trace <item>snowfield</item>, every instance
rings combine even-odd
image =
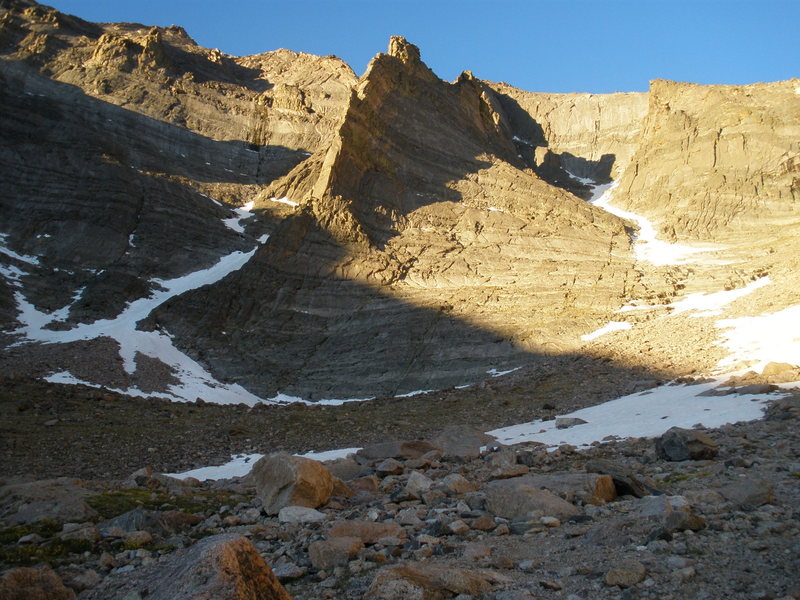
[[[639,229],[634,245],[634,254],[637,260],[649,262],[656,266],[675,265],[693,262],[698,260],[692,256],[699,253],[721,250],[719,247],[696,247],[670,243],[658,239],[654,225],[645,217],[613,206],[610,204],[616,183],[609,183],[595,186],[590,203],[616,216],[636,223]]]

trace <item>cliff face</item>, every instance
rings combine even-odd
[[[655,220],[665,238],[739,242],[746,232],[771,259],[711,273],[704,281],[740,282],[775,268],[791,280],[796,258],[798,171],[798,82],[728,87],[655,82],[649,94],[535,94],[477,80],[468,71],[452,84],[441,80],[422,62],[418,48],[396,37],[359,80],[341,60],[279,51],[239,58],[197,46],[180,27],[152,28],[134,24],[91,24],[28,1],[14,0],[0,10],[0,311],[8,344],[21,341],[20,324],[48,320],[47,331],[77,331],[77,326],[118,316],[139,299],[170,296],[129,326],[168,333],[171,344],[227,383],[237,382],[265,398],[280,392],[311,398],[363,397],[474,383],[494,373],[582,349],[580,336],[615,318],[614,311],[631,299],[661,304],[687,285],[688,268],[650,269],[631,253],[634,225],[586,202],[591,186],[577,178],[620,182],[613,200]],[[43,376],[66,370],[98,385],[162,391],[185,374],[143,347],[123,364],[113,334],[95,334],[41,346],[23,341],[12,348],[2,371]],[[232,255],[243,260],[231,274],[166,294],[169,280],[199,272]]]
[[[91,96],[161,121],[178,125],[215,140],[240,140],[259,145],[278,145],[295,150],[314,152],[331,134],[355,80],[352,70],[338,58],[313,56],[282,50],[246,57],[234,57],[198,46],[181,27],[159,28],[127,23],[93,24],[37,4],[18,1],[11,2],[0,23],[0,35],[6,59],[22,61],[57,81],[75,85]]]
[[[280,391],[297,395],[332,397],[403,393],[479,380],[490,370],[521,366],[542,352],[572,348],[576,331],[622,300],[630,266],[628,235],[618,220],[540,179],[516,154],[511,128],[493,90],[466,74],[453,85],[440,80],[420,61],[418,48],[394,37],[386,54],[377,56],[356,86],[336,136],[323,159],[307,170],[298,169],[276,184],[302,206],[273,235],[268,246],[222,286],[185,295],[157,312],[156,321],[195,348],[217,369],[265,395]],[[220,294],[239,299],[222,314],[218,309]],[[197,322],[207,334],[195,336]]]
[[[147,279],[174,277],[215,262],[222,253],[249,247],[253,242],[222,223],[231,213],[220,202],[241,205],[264,186],[306,160],[309,154],[329,142],[355,79],[350,69],[339,60],[279,51],[240,60],[197,46],[180,27],[150,28],[134,24],[92,24],[31,2],[11,2],[0,18],[2,57],[0,112],[3,168],[0,175],[4,193],[0,199],[0,229],[19,252],[40,257],[46,264],[66,270],[58,278],[40,277],[31,286],[34,303],[47,311],[64,305],[79,289],[86,290],[71,314],[76,320],[116,315],[124,304],[147,292]],[[266,231],[282,216],[278,207],[272,218],[265,218]]]
[[[800,111],[799,79],[783,82],[742,86],[709,86],[661,81],[652,82],[648,110],[640,143],[620,181],[618,198],[627,206],[653,217],[665,238],[703,240],[734,244],[746,236],[764,236],[800,222]]]
[[[557,185],[580,193],[581,189],[563,170],[579,177],[602,181],[616,179],[627,167],[639,144],[644,121],[648,108],[648,93],[588,94],[549,94],[525,92],[502,83],[491,83],[491,87],[496,92],[513,130],[518,151],[540,174]]]

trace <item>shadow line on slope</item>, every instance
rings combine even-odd
[[[470,323],[455,314],[444,298],[438,307],[413,305],[362,282],[342,277],[349,262],[363,258],[366,272],[377,267],[364,256],[353,255],[318,224],[312,215],[305,211],[282,222],[277,234],[241,269],[218,284],[176,297],[156,311],[146,326],[163,328],[175,336],[178,345],[223,380],[239,383],[265,399],[279,392],[314,400],[393,396],[419,390],[443,389],[489,380],[492,373],[563,360],[565,355],[596,360],[588,355],[522,348],[506,335]],[[617,365],[599,358],[595,363],[605,371],[618,372],[623,379],[642,378],[645,369],[638,365]],[[293,240],[293,246],[276,244],[273,240]]]

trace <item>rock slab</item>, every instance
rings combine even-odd
[[[565,519],[580,513],[578,508],[547,490],[541,489],[534,479],[528,475],[516,478],[492,481],[485,488],[487,510],[496,516],[512,519],[527,516],[534,512],[539,511],[545,515]]]
[[[659,457],[671,461],[702,460],[715,458],[718,452],[718,446],[709,436],[697,431],[673,427],[664,433],[656,442],[656,451]]]
[[[292,600],[254,546],[243,536],[232,534],[223,534],[206,538],[187,550],[178,553],[166,561],[119,575],[109,576],[96,588],[82,596],[82,600],[123,600],[127,597],[141,597],[150,600],[270,600]]]

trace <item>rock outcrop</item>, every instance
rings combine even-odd
[[[624,205],[651,216],[666,239],[684,239],[735,243],[756,238],[782,238],[800,222],[800,142],[797,137],[800,117],[799,79],[789,81],[738,86],[707,86],[658,80],[651,83],[648,109],[640,141],[629,167],[620,179],[618,196]]]
[[[221,600],[248,600],[254,598],[269,600],[292,600],[251,542],[241,535],[224,534],[206,538],[187,550],[171,556],[169,561],[148,567],[106,578],[101,585],[83,595],[86,600],[123,600],[127,598],[146,597],[155,600],[196,600],[202,598],[217,598]]]
[[[568,176],[564,171],[576,176],[602,182],[618,178],[626,169],[639,145],[644,122],[648,109],[648,93],[586,94],[550,94],[526,92],[503,83],[491,83],[509,120],[518,152],[545,177],[564,188],[586,193],[575,179]]]
[[[629,238],[621,222],[542,180],[517,157],[512,132],[495,92],[466,73],[454,85],[441,81],[419,60],[419,51],[405,40],[393,39],[390,53],[376,57],[354,91],[336,138],[322,161],[307,172],[294,171],[281,191],[302,206],[275,231],[268,246],[221,288],[209,288],[177,299],[157,312],[156,321],[195,348],[224,376],[236,379],[263,394],[285,393],[315,398],[361,397],[372,394],[398,394],[479,380],[492,368],[503,370],[535,360],[538,352],[570,349],[576,327],[622,301],[629,268]],[[223,315],[217,308],[220,293],[230,300]],[[202,338],[194,334],[197,323],[204,324]],[[221,331],[225,332],[225,351],[220,353]]]

